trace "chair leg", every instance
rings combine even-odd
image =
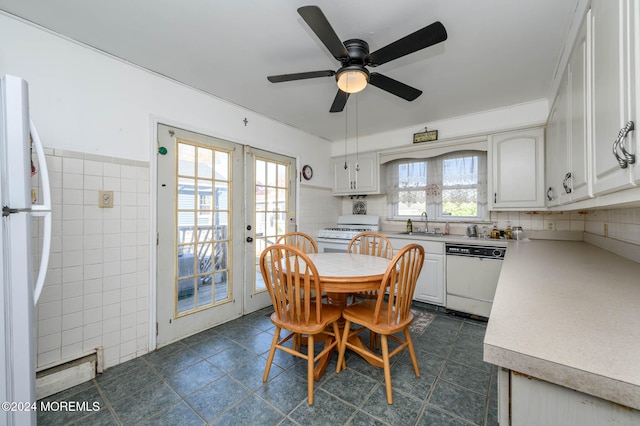
[[[381,339],[382,354],[383,360],[384,375],[385,379],[386,392],[388,404],[393,404],[392,389],[390,369],[390,363],[388,345],[388,341],[387,336],[383,334],[384,335],[380,335]]]
[[[308,361],[308,400],[309,406],[313,404],[314,391],[313,387],[314,387],[314,336],[309,334],[308,339],[308,355],[307,353]]]
[[[379,348],[378,340],[378,336],[375,332],[371,331],[370,332],[370,338],[369,336],[370,344],[370,348],[373,352],[374,351]]]
[[[342,336],[339,347],[339,354],[336,369],[336,373],[339,373],[343,369],[342,367],[346,368],[346,364],[344,358],[346,347],[347,340],[349,336],[349,332],[351,324],[350,320],[346,320],[345,323]]]
[[[297,351],[301,351],[302,343],[302,337],[300,334],[296,333],[293,339],[292,345],[293,349]]]
[[[277,326],[275,331],[270,350],[263,377],[263,382],[266,382],[267,380],[275,353],[277,343],[279,339],[281,328]]]
[[[404,329],[405,340],[407,340],[409,353],[411,358],[414,370],[415,373],[417,377],[420,377],[420,373],[416,355],[415,352],[412,340],[409,329],[408,327]]]
[[[338,348],[338,352],[342,342],[342,337],[340,334],[339,327],[337,323],[337,321],[336,320],[333,324],[333,328],[335,336],[334,336],[336,347]],[[342,364],[342,368],[340,369],[346,369],[346,363],[344,359],[343,358]]]

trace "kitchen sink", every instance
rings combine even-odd
[[[398,235],[419,236],[425,236],[440,237],[444,237],[447,235],[446,234],[438,232],[408,232],[404,231],[406,232],[398,232],[394,234]]]

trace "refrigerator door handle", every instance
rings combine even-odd
[[[34,290],[34,306],[38,303],[44,284],[48,267],[50,250],[51,248],[51,230],[52,228],[51,211],[33,212],[32,215],[37,216],[44,216],[44,232],[42,244],[42,249],[39,269]]]
[[[32,205],[32,210],[37,211],[51,211],[51,196],[49,176],[44,150],[37,130],[31,119],[29,121],[31,136],[32,134],[33,142],[35,148],[40,169],[40,176],[43,188],[43,204],[36,204]]]
[[[34,306],[38,301],[42,291],[48,267],[51,244],[52,217],[51,216],[51,197],[49,177],[44,150],[36,128],[31,119],[29,120],[30,130],[37,155],[40,171],[40,176],[43,188],[43,204],[39,205],[32,205],[32,214],[35,216],[44,216],[44,231],[41,254],[40,265],[34,291]]]

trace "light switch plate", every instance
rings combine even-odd
[[[98,196],[98,207],[103,208],[113,208],[114,198],[114,192],[112,191],[104,191],[100,190]]]

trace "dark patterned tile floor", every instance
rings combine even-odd
[[[414,310],[430,313],[435,317],[421,334],[412,334],[422,375],[416,378],[407,352],[392,359],[393,406],[387,404],[382,370],[367,363],[354,353],[347,356],[347,370],[335,374],[335,355],[324,376],[315,385],[315,399],[313,407],[306,403],[306,362],[277,350],[268,381],[263,383],[262,378],[274,328],[267,315],[273,309],[267,308],[190,337],[144,356],[108,369],[95,379],[49,397],[45,401],[99,402],[100,411],[54,411],[38,413],[38,425],[205,425],[470,425],[497,426],[497,368],[482,361],[483,339],[487,323],[448,314],[441,308],[416,302]]]

